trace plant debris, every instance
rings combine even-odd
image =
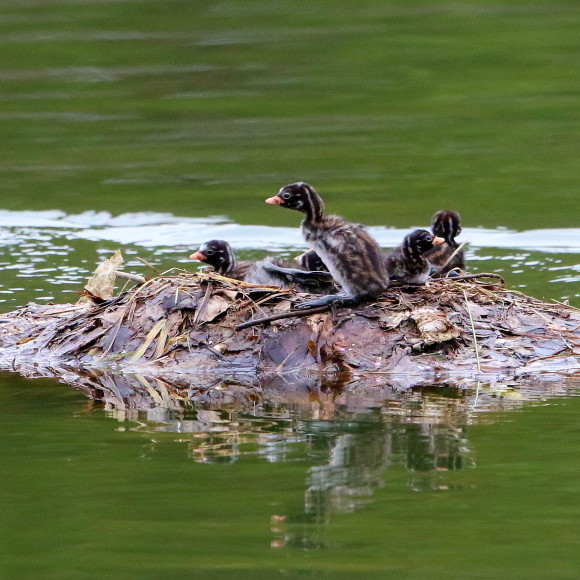
[[[424,286],[390,288],[375,301],[352,308],[318,309],[314,312],[294,311],[294,306],[308,295],[273,287],[257,286],[210,273],[176,273],[147,279],[113,298],[111,293],[91,290],[80,304],[55,306],[33,304],[3,315],[0,324],[0,367],[29,374],[65,369],[62,373],[116,373],[139,376],[146,382],[162,381],[165,385],[192,384],[209,375],[222,384],[225,377],[248,376],[249,391],[238,386],[221,388],[221,394],[242,391],[253,396],[260,391],[259,382],[267,377],[314,376],[319,384],[360,385],[361,390],[379,375],[409,387],[444,376],[466,377],[476,381],[483,377],[551,373],[578,377],[580,372],[580,310],[560,303],[546,303],[485,279],[485,275],[465,280],[449,278],[433,280]],[[105,284],[111,286],[110,271],[118,266],[118,260],[106,269]]]

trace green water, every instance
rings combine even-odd
[[[272,577],[535,578],[576,578],[578,574],[578,428],[579,398],[559,399],[543,405],[469,419],[476,424],[459,424],[448,415],[441,421],[388,415],[377,408],[349,412],[337,408],[335,416],[315,419],[311,410],[289,406],[201,417],[192,410],[177,423],[133,422],[99,411],[73,390],[47,382],[5,377],[0,391],[2,415],[2,578],[65,577],[157,578],[164,577],[266,578]]]
[[[445,207],[460,210],[466,228],[578,228],[579,48],[580,5],[576,2],[468,0],[459,4],[429,0],[387,1],[115,0],[3,0],[0,6],[0,210],[62,210],[67,215],[89,211],[158,212],[201,218],[220,214],[237,223],[297,226],[297,216],[262,204],[283,184],[300,178],[315,184],[331,211],[365,223],[405,228],[427,223],[433,211]],[[439,388],[366,404],[322,401],[257,405],[255,409],[151,409],[146,413],[92,401],[66,384],[0,374],[0,451],[3,476],[0,488],[0,578],[270,578],[274,577],[479,578],[577,578],[580,574],[578,527],[578,399],[572,386],[527,399],[514,389],[497,388],[496,406],[461,405],[464,392]],[[31,300],[69,302],[95,264],[120,244],[79,238],[40,227],[0,227],[0,310],[7,311]],[[472,270],[501,270],[511,286],[545,299],[578,299],[578,253],[474,248]],[[123,247],[133,271],[142,266],[137,255],[163,269],[187,263],[187,247]]]
[[[4,1],[0,10],[2,138],[1,187],[4,208],[129,211],[162,209],[181,215],[227,214],[237,221],[295,224],[294,217],[250,204],[295,179],[305,179],[332,196],[333,210],[370,223],[406,226],[424,221],[443,205],[461,210],[468,225],[523,227],[577,227],[577,164],[579,79],[576,60],[580,7],[576,2],[478,0],[452,4],[430,0],[341,2],[283,1],[50,1],[29,1]]]

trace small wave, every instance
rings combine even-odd
[[[211,238],[227,239],[237,249],[256,249],[272,251],[305,248],[299,227],[276,227],[257,225],[242,225],[234,223],[224,216],[211,216],[195,218],[175,216],[171,214],[150,212],[130,213],[113,216],[107,212],[90,211],[79,214],[67,214],[61,211],[14,211],[0,210],[0,245],[8,245],[14,241],[14,228],[57,230],[59,236],[65,235],[71,238],[95,241],[111,241],[121,244],[132,244],[148,248],[194,247]],[[474,248],[499,248],[564,253],[580,253],[580,228],[543,229],[519,231],[500,229],[464,228],[458,242],[467,241]],[[406,234],[416,228],[399,229],[380,226],[367,228],[383,248],[390,248],[398,245]]]

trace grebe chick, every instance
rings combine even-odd
[[[443,238],[432,236],[428,231],[419,229],[412,232],[405,237],[402,244],[394,250],[392,254],[386,258],[386,264],[390,283],[397,285],[409,284],[410,285],[420,285],[425,284],[429,277],[431,269],[431,265],[424,255],[430,249],[445,242]]]
[[[333,285],[332,276],[326,272],[312,272],[293,267],[292,263],[279,259],[269,258],[259,261],[243,261],[237,262],[229,243],[223,240],[211,240],[202,244],[197,252],[193,253],[189,258],[209,264],[220,275],[258,285],[279,286],[286,288],[297,286],[298,291],[317,293],[325,293],[332,291]]]
[[[336,303],[347,306],[355,305],[364,299],[375,298],[388,287],[386,271],[382,254],[377,242],[368,234],[363,226],[348,222],[341,217],[333,215],[324,215],[324,203],[313,187],[303,182],[297,182],[282,187],[276,195],[265,200],[269,204],[299,211],[304,214],[301,227],[305,241],[318,255],[341,289],[339,293],[303,303],[298,308],[307,308]]]
[[[329,271],[326,267],[318,254],[313,250],[308,250],[294,259],[299,265],[301,269],[312,271]]]
[[[210,240],[202,244],[198,251],[189,256],[190,259],[205,263],[214,268],[215,272],[223,276],[243,281],[253,263],[254,262],[248,261],[237,262],[229,243],[223,240]]]
[[[432,265],[435,273],[434,277],[443,277],[452,270],[458,269],[463,270],[465,266],[465,258],[463,249],[459,251],[449,260],[459,246],[454,238],[461,233],[460,216],[457,212],[449,211],[438,211],[432,217],[431,228],[433,235],[444,239],[445,243],[437,246],[426,252],[425,256]]]

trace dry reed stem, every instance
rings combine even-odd
[[[463,290],[464,298],[465,298],[466,308],[468,313],[472,331],[472,336],[473,336],[476,361],[478,372],[482,372],[480,363],[479,350],[473,319],[469,305],[469,302],[467,294],[465,290]]]
[[[160,276],[161,274],[153,265],[144,259],[139,257],[136,258],[152,270],[158,275],[156,276]]]
[[[464,241],[466,242],[462,242],[450,256],[443,265],[442,265],[436,270],[431,274],[434,275],[440,273],[452,260],[459,252],[468,242],[469,241]]]

